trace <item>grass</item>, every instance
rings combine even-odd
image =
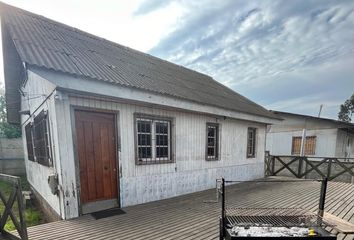
[[[25,214],[25,219],[27,226],[27,227],[36,225],[40,224],[44,222],[44,220],[42,216],[42,213],[30,203],[26,205]],[[0,181],[0,191],[4,194],[6,199],[8,199],[13,189],[12,185],[9,183],[2,181]],[[28,191],[30,190],[30,186],[26,178],[26,176],[20,176],[21,180],[22,191]],[[4,227],[6,231],[10,231],[15,230],[15,227],[10,217],[8,217],[7,221]],[[18,205],[16,200],[12,208],[12,209],[18,220],[19,222]],[[5,208],[4,204],[0,199],[0,214],[3,214]]]

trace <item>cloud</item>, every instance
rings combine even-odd
[[[321,5],[316,1],[300,0],[283,2],[285,1],[238,1],[231,0],[216,4],[212,0],[201,3],[192,1],[187,2],[176,1],[188,9],[176,28],[151,49],[150,53],[171,61],[210,75],[215,79],[257,102],[275,109],[280,108],[301,113],[312,113],[317,111],[320,103],[325,103],[333,109],[327,113],[332,117],[336,117],[333,105],[337,105],[351,95],[354,88],[354,72],[352,67],[354,63],[354,1],[321,1]],[[309,99],[317,99],[310,103]]]
[[[146,0],[135,10],[133,14],[137,16],[147,14],[155,10],[159,9],[168,5],[171,1],[167,0]]]

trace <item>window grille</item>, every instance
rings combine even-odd
[[[150,164],[157,163],[172,162],[171,151],[171,121],[162,118],[148,117],[142,116],[144,117],[136,117],[136,140],[137,160],[137,164]]]
[[[27,148],[27,154],[28,160],[33,161],[35,161],[34,156],[33,146],[33,142],[32,135],[33,127],[32,123],[28,123],[25,127],[26,144]]]
[[[254,158],[256,154],[256,128],[248,128],[247,149],[247,157],[250,158]]]
[[[304,145],[304,154],[307,155],[315,155],[316,143],[316,136],[307,136]],[[300,136],[296,137],[293,137],[292,140],[292,155],[300,155],[301,147],[301,145],[302,137]]]
[[[49,131],[48,116],[47,111],[42,111],[34,118],[33,131],[34,153],[35,159],[38,163],[46,166],[50,166],[52,165],[51,154],[51,148],[49,138]]]
[[[207,148],[206,151],[207,152],[206,156],[206,160],[218,160],[218,156],[219,140],[219,128],[218,124],[211,123],[207,123],[207,130],[206,143],[207,141],[206,148]]]

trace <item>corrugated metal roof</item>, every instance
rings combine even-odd
[[[338,128],[349,128],[354,130],[354,123],[341,121],[339,120],[321,117],[319,117],[308,115],[301,114],[295,113],[279,111],[271,110],[269,111],[273,113],[277,116],[279,116],[279,118],[283,118],[287,115],[294,116],[306,119],[311,119],[317,121],[325,121],[330,122],[337,125]]]
[[[273,118],[278,118],[262,107],[228,88],[206,75],[123,46],[41,16],[1,3],[1,16],[7,27],[22,61],[32,65],[107,82],[154,92],[160,94],[164,94],[204,104],[247,113]]]

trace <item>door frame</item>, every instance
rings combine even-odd
[[[117,180],[116,185],[117,183],[117,200],[116,198],[118,208],[122,207],[121,206],[120,195],[121,197],[120,188],[120,183],[121,169],[119,164],[120,140],[120,112],[117,110],[110,110],[106,109],[89,107],[74,105],[70,105],[71,124],[72,132],[73,145],[74,159],[76,183],[76,192],[78,208],[78,215],[80,216],[84,214],[83,211],[81,201],[80,165],[79,162],[77,142],[76,123],[76,114],[75,116],[76,111],[83,111],[95,113],[106,113],[114,115],[115,140],[116,151],[115,152],[115,156]]]

